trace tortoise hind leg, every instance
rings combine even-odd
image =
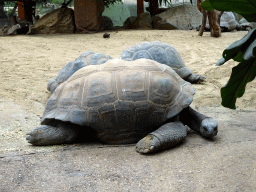
[[[187,135],[187,129],[181,122],[178,121],[165,124],[158,129],[153,132],[149,134],[138,142],[136,146],[136,151],[140,153],[149,153],[169,148],[173,147],[180,143]]]
[[[26,139],[27,141],[33,145],[51,145],[60,144],[73,143],[76,139],[78,136],[78,129],[77,129],[71,125],[69,125],[62,123],[63,124],[59,124],[55,127],[50,125],[41,125],[37,127],[33,130],[26,134],[28,135]]]

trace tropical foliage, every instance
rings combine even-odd
[[[224,56],[215,64],[219,66],[231,59],[240,63],[232,69],[232,73],[228,82],[221,90],[222,104],[223,106],[229,108],[234,109],[236,108],[235,104],[237,98],[242,97],[245,91],[246,84],[254,79],[256,75],[256,27],[247,33],[242,39],[235,42],[225,49],[222,56]],[[243,16],[247,21],[252,22],[256,22],[256,1],[254,0],[206,0],[200,4],[205,10],[209,11],[215,9],[222,11],[230,11],[235,12]]]

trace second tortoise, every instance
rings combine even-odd
[[[199,74],[194,73],[187,67],[186,66],[183,60],[177,50],[172,46],[168,44],[160,42],[161,41],[154,41],[150,42],[142,42],[131,46],[125,50],[121,53],[121,59],[128,61],[136,60],[141,58],[150,59],[158,62],[162,64],[165,64],[172,68],[180,77],[187,81],[191,83],[197,83],[205,81],[205,77]]]
[[[90,51],[86,51],[73,61],[71,61],[62,68],[59,72],[56,77],[51,78],[47,85],[47,90],[51,92],[51,95],[57,87],[64,82],[70,77],[78,70],[86,66],[93,65],[98,65],[102,64],[111,59],[112,59],[109,55],[105,55],[101,53],[95,53]]]

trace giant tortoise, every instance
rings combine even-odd
[[[241,26],[242,30],[247,31],[251,30],[253,28],[251,23],[250,23],[243,17],[239,22],[239,23]]]
[[[199,113],[189,106],[192,101],[195,90],[190,83],[184,80],[170,67],[152,60],[146,59],[139,59],[135,61],[126,61],[119,59],[112,59],[101,65],[93,65],[85,67],[79,70],[67,80],[57,87],[47,102],[40,126],[29,132],[27,138],[28,142],[34,145],[50,145],[76,142],[78,137],[86,137],[91,129],[96,130],[96,136],[103,142],[107,144],[125,144],[138,142],[136,146],[137,153],[148,153],[157,151],[172,147],[176,145],[186,137],[187,133],[186,125],[196,132],[203,136],[208,138],[216,136],[218,129],[216,121],[212,118]]]
[[[105,63],[108,60],[112,59],[109,55],[105,55],[101,53],[95,53],[90,51],[86,51],[73,61],[71,61],[62,68],[59,72],[56,77],[51,78],[47,85],[47,90],[53,93],[56,88],[70,77],[78,70],[86,66],[93,65],[97,65]]]
[[[142,58],[150,59],[169,66],[185,80],[190,82],[192,83],[196,83],[201,82],[205,80],[205,77],[201,75],[193,73],[190,69],[186,67],[180,55],[175,48],[168,44],[160,42],[161,41],[154,41],[152,42],[142,42],[131,46],[125,50],[121,53],[121,59],[125,60],[130,61]]]

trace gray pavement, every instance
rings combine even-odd
[[[237,192],[256,191],[256,112],[243,110],[236,111],[219,107],[213,108],[198,108],[199,111],[215,118],[219,124],[219,134],[214,140],[207,140],[190,131],[185,141],[177,147],[153,155],[140,155],[135,150],[135,145],[113,146],[104,145],[100,143],[90,143],[44,147],[35,147],[28,144],[25,139],[25,133],[39,124],[41,118],[10,100],[0,100],[0,192],[37,191],[73,191],[149,191],[214,191]]]

